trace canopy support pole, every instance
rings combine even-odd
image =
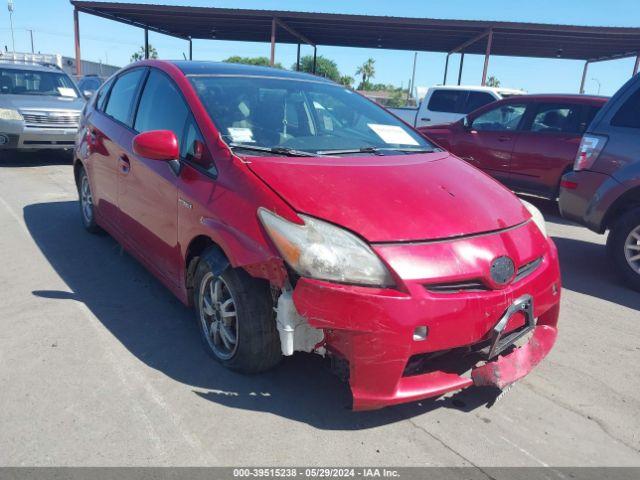
[[[586,93],[585,92],[585,86],[587,73],[588,71],[589,61],[585,61],[584,67],[583,68],[583,72],[581,81],[579,93],[582,94]]]
[[[276,38],[276,34],[277,24],[275,16],[272,20],[271,39],[271,46],[270,65],[272,68],[275,64],[275,60]]]
[[[301,45],[299,42],[297,45],[296,70],[296,71],[300,71],[300,67],[301,49]]]
[[[457,85],[461,85],[461,81],[463,68],[464,60],[464,52],[461,53],[460,61],[458,77]]]
[[[318,47],[314,46],[313,63],[312,72],[315,76],[316,73],[317,65],[317,48]]]
[[[638,53],[635,60],[633,72],[633,76],[634,76],[638,73],[640,65],[640,53]]]
[[[491,52],[493,37],[493,30],[490,29],[488,33],[487,44],[485,54],[483,73],[481,85],[484,86],[486,85],[487,76],[488,70],[489,60]]]
[[[193,39],[189,38],[189,59],[190,61],[193,60],[193,47],[192,40]]]
[[[78,10],[74,7],[74,34],[75,48],[76,76],[79,77],[82,75],[81,52],[80,45],[79,15]]]
[[[447,53],[445,64],[444,74],[443,85],[446,85],[447,79],[448,66],[449,62],[450,53]]]
[[[145,28],[144,31],[144,57],[145,59],[149,59],[149,46],[148,33],[148,29]]]

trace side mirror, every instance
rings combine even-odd
[[[83,90],[82,93],[85,99],[90,99],[93,95],[94,92],[90,90]]]
[[[179,156],[179,149],[177,137],[172,131],[166,130],[157,130],[140,133],[133,138],[133,150],[135,154],[141,157],[154,160],[167,161],[176,160]]]

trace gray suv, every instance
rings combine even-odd
[[[609,231],[607,245],[616,268],[631,287],[640,290],[640,75],[636,75],[621,88],[598,113],[582,138],[573,171],[562,177],[560,195],[560,210],[563,216],[583,224],[595,232],[602,233]]]
[[[56,66],[49,66],[0,62],[0,150],[59,149],[71,149],[74,145],[80,114],[85,102],[72,79]]]

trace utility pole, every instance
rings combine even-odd
[[[15,54],[15,47],[14,30],[13,25],[12,16],[14,9],[14,4],[13,0],[8,0],[8,4],[7,5],[9,13],[11,30],[12,45],[12,49]]]
[[[415,80],[416,68],[418,52],[414,52],[413,70],[412,75],[411,81],[409,87],[409,91],[408,100],[411,98],[415,89]]]
[[[33,55],[35,53],[34,44],[33,33],[33,29],[29,29],[30,34],[31,46],[31,51]]]

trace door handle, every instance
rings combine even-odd
[[[431,121],[431,118],[422,117],[421,120],[422,121]]]
[[[120,172],[124,174],[128,174],[130,170],[130,162],[126,155],[121,155],[118,159],[118,163]]]

